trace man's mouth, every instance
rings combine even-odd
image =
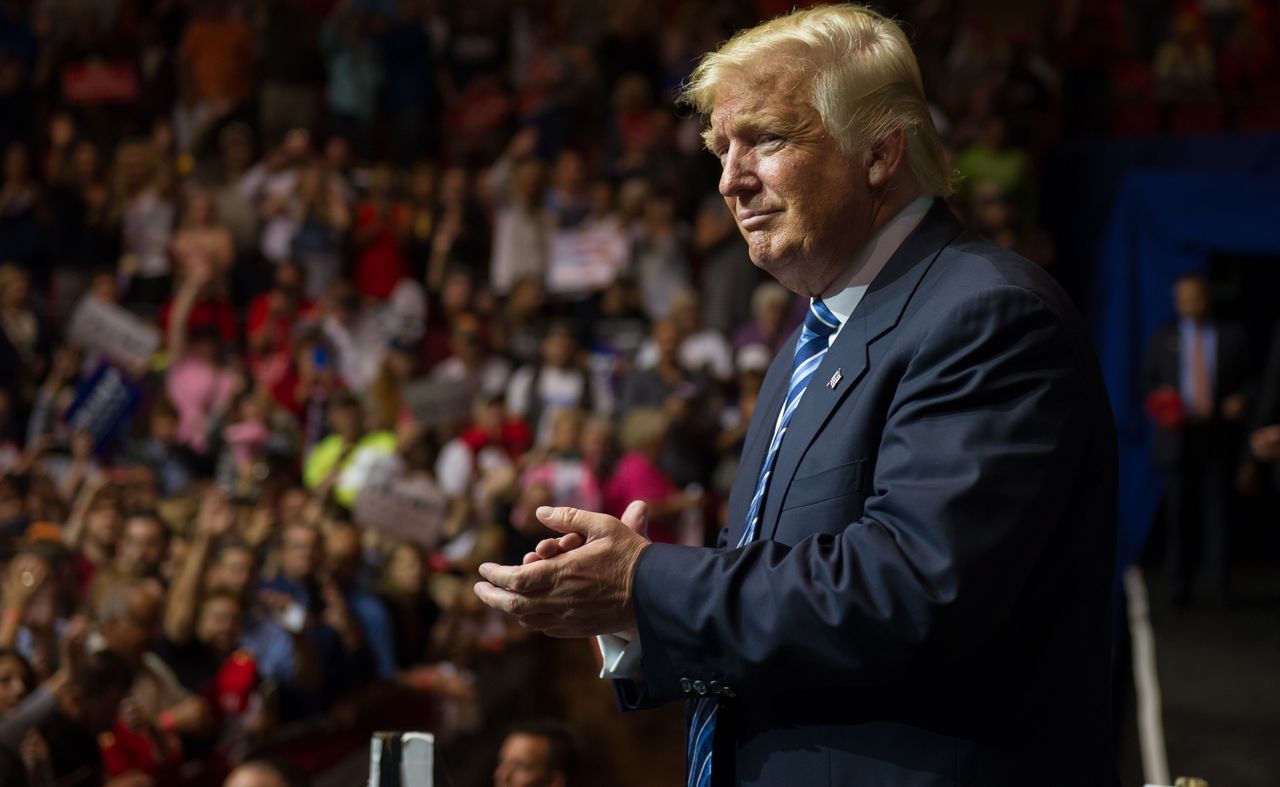
[[[780,210],[772,209],[752,209],[748,210],[739,211],[738,216],[738,221],[741,227],[746,230],[751,230],[758,229],[769,222],[773,216],[781,212]]]

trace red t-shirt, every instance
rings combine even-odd
[[[409,275],[408,261],[397,230],[408,226],[411,219],[410,211],[402,203],[389,206],[389,216],[372,240],[358,253],[353,273],[354,284],[361,293],[382,300],[389,297],[397,282]],[[356,233],[379,222],[378,210],[372,202],[365,202],[358,207],[356,218]]]

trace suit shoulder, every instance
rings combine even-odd
[[[922,283],[920,292],[933,308],[993,295],[1015,297],[1022,293],[1029,294],[1064,320],[1073,324],[1081,323],[1081,319],[1072,301],[1054,278],[1038,265],[1011,251],[1001,248],[974,232],[965,231],[951,244],[943,249]]]

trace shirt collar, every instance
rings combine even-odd
[[[849,268],[849,276],[840,291],[822,299],[843,325],[861,300],[869,286],[905,240],[921,223],[933,204],[933,197],[921,196],[909,204],[877,230],[858,254]]]

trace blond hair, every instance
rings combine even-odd
[[[764,73],[784,77],[795,76],[797,90],[809,89],[808,101],[846,155],[873,146],[900,129],[905,134],[908,164],[919,187],[928,195],[947,196],[953,191],[953,179],[944,148],[929,111],[916,58],[905,35],[895,22],[868,8],[851,4],[823,6],[795,11],[736,34],[717,51],[704,55],[682,90],[682,99],[706,115],[713,110],[717,91],[731,78]]]
[[[640,451],[666,436],[670,427],[670,421],[662,410],[654,407],[639,406],[631,409],[624,418],[619,435],[619,444],[624,452]]]

